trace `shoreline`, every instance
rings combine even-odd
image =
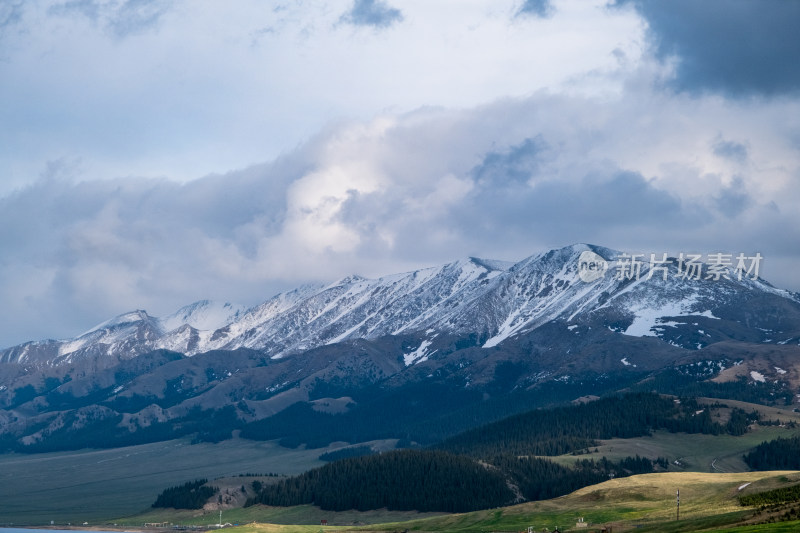
[[[161,527],[126,526],[110,525],[106,526],[94,525],[48,525],[0,525],[0,530],[7,529],[49,530],[54,531],[86,531],[101,532],[105,531],[112,532],[124,532],[139,533],[143,532],[162,533],[177,531],[206,531],[222,529],[227,529],[224,527],[220,528],[216,527],[199,526],[193,527],[189,526]]]

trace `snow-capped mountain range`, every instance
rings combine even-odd
[[[630,389],[707,395],[790,404],[800,402],[800,295],[779,289],[738,269],[734,257],[726,269],[717,262],[700,263],[665,257],[651,263],[645,257],[637,268],[631,256],[602,247],[581,244],[541,253],[514,264],[470,258],[440,266],[373,279],[351,276],[327,285],[309,285],[278,295],[253,308],[201,301],[159,319],[139,310],[113,318],[72,339],[31,342],[0,351],[0,447],[28,452],[101,446],[119,446],[195,435],[196,439],[227,439],[240,430],[245,438],[284,439],[291,444],[325,445],[335,441],[359,442],[407,435],[426,443],[524,409]]]
[[[155,349],[165,349],[190,355],[216,350],[257,349],[275,358],[353,339],[375,339],[391,335],[412,334],[420,338],[419,346],[405,356],[406,365],[426,360],[438,335],[477,335],[483,348],[491,348],[511,338],[554,322],[564,322],[570,332],[579,326],[607,328],[630,336],[654,336],[681,348],[698,349],[726,338],[776,344],[800,344],[800,295],[773,287],[749,273],[735,271],[733,265],[716,271],[707,264],[699,279],[688,275],[678,258],[650,265],[644,257],[637,273],[631,269],[631,256],[599,246],[580,244],[532,256],[517,263],[470,258],[435,267],[373,279],[351,276],[327,285],[309,285],[278,295],[251,309],[227,303],[197,302],[159,319],[140,310],[120,315],[73,339],[30,342],[0,351],[0,362],[58,366],[78,359],[109,356],[121,361]],[[603,263],[606,272],[590,282],[582,279],[579,262],[587,258]]]

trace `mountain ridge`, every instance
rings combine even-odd
[[[800,296],[774,287],[760,279],[737,279],[731,268],[718,280],[680,278],[674,257],[664,275],[669,279],[653,276],[646,262],[636,279],[619,276],[625,254],[602,246],[577,244],[533,255],[514,263],[471,257],[438,266],[371,279],[352,274],[329,284],[305,285],[277,295],[249,309],[237,305],[200,300],[160,319],[140,310],[124,313],[100,324],[73,339],[34,341],[0,351],[0,362],[54,365],[70,363],[74,358],[110,356],[125,359],[153,349],[167,349],[190,355],[212,350],[245,348],[263,350],[277,358],[324,345],[360,338],[373,339],[388,335],[430,332],[425,341],[430,346],[437,334],[479,334],[488,348],[554,320],[585,321],[593,315],[605,316],[605,323],[613,323],[617,314],[630,321],[623,333],[639,336],[669,337],[667,328],[680,330],[687,317],[721,318],[711,311],[733,300],[774,298],[773,307],[786,306],[791,316],[783,339],[760,339],[765,342],[800,342]],[[579,259],[587,252],[607,263],[609,272],[594,282],[583,282],[579,275]],[[415,362],[425,357],[424,349],[408,359]],[[694,344],[699,348],[710,343],[698,337]]]
[[[289,445],[323,446],[334,441],[359,442],[390,437],[426,443],[524,409],[567,402],[581,397],[630,390],[724,397],[758,402],[796,404],[800,393],[800,300],[793,294],[725,269],[718,280],[683,278],[675,261],[657,275],[645,264],[639,278],[616,275],[631,256],[598,246],[574,245],[534,255],[513,265],[469,258],[430,268],[373,279],[353,275],[325,285],[307,285],[279,294],[252,309],[203,301],[160,319],[140,310],[124,314],[89,330],[82,339],[29,343],[0,352],[0,447],[22,451],[45,451],[67,446],[119,446],[191,435],[200,440],[228,439],[238,429],[245,438],[279,439]],[[214,330],[200,330],[187,322],[225,324]]]

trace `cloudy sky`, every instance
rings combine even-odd
[[[33,339],[71,337],[116,314],[141,308],[158,317],[204,297],[254,305],[277,292],[310,281],[330,281],[351,273],[376,276],[474,256],[511,260],[581,241],[628,251],[763,254],[762,275],[777,286],[800,291],[800,38],[796,31],[800,1],[501,0],[0,0],[0,347]]]

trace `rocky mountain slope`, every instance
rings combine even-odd
[[[625,389],[731,395],[751,401],[793,402],[800,391],[800,297],[747,274],[703,263],[703,276],[687,275],[687,265],[674,258],[636,266],[626,254],[593,245],[576,245],[533,256],[515,264],[469,258],[442,266],[372,280],[353,276],[325,286],[306,286],[276,296],[251,309],[200,301],[160,320],[141,311],[124,314],[70,340],[33,342],[0,351],[0,443],[12,449],[43,450],[65,444],[110,446],[196,434],[202,439],[229,438],[235,429],[252,438],[281,438],[297,444],[329,439],[405,438],[430,441],[522,409]]]
[[[477,335],[485,348],[495,346],[508,338],[557,320],[576,326],[608,327],[632,336],[655,336],[684,348],[699,348],[727,338],[769,343],[800,343],[800,297],[728,268],[719,279],[692,279],[681,275],[677,259],[671,257],[669,265],[650,265],[645,257],[636,277],[624,266],[630,259],[616,251],[592,245],[576,245],[533,256],[515,264],[471,258],[440,266],[374,279],[351,276],[325,286],[306,286],[276,296],[251,309],[205,301],[197,302],[159,320],[140,310],[118,316],[71,340],[30,342],[0,351],[0,362],[59,365],[81,358],[105,355],[122,360],[155,349],[167,349],[189,355],[210,351],[243,348],[262,350],[276,358],[341,341],[411,333],[423,336],[425,347],[409,355],[409,361],[421,360],[438,335]],[[581,254],[589,254],[608,263],[607,274],[591,282],[581,281],[578,271]]]

